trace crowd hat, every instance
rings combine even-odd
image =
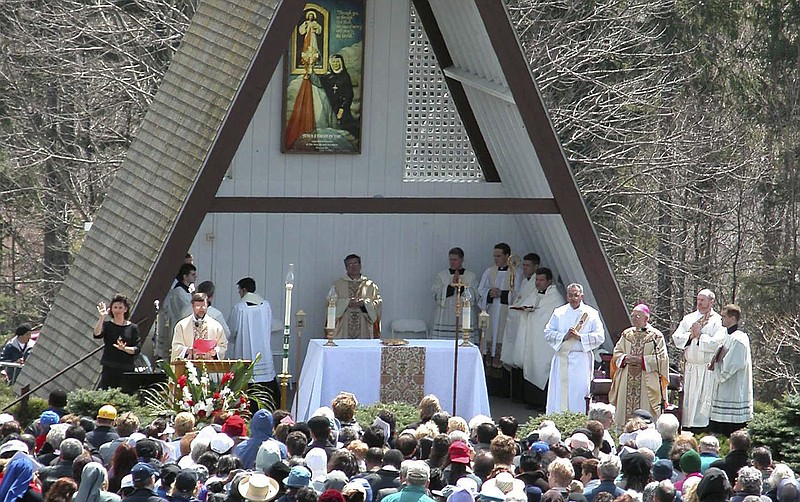
[[[239,492],[244,499],[257,502],[265,502],[271,500],[277,495],[279,488],[278,482],[261,473],[254,473],[245,477],[240,481],[238,486]]]
[[[449,446],[448,450],[451,462],[455,463],[466,464],[470,464],[470,451],[468,446],[465,442],[461,441],[455,441]]]
[[[595,447],[594,443],[583,433],[578,432],[572,435],[565,443],[570,449],[584,448],[590,451],[594,451]]]
[[[105,405],[100,408],[97,414],[97,419],[111,420],[115,420],[117,417],[117,411],[115,407],[111,405]]]
[[[60,419],[57,413],[51,410],[46,410],[41,414],[40,419],[40,426],[47,426],[52,425],[58,423]]]
[[[653,479],[657,481],[670,480],[673,474],[673,466],[672,462],[668,459],[660,459],[654,463],[652,469],[652,473]]]
[[[131,471],[132,478],[134,482],[140,482],[144,481],[148,479],[152,476],[158,477],[158,473],[148,463],[140,462],[135,464]]]
[[[691,449],[681,455],[679,463],[681,470],[685,473],[689,473],[700,472],[701,468],[701,459],[698,453],[695,450]]]
[[[242,437],[245,434],[246,430],[244,419],[238,415],[232,415],[226,419],[222,427],[222,432],[234,438]]]
[[[420,460],[418,461],[411,461],[407,468],[406,475],[406,479],[412,482],[419,483],[423,483],[429,481],[430,477],[430,469],[426,462]]]
[[[306,466],[295,466],[291,468],[288,476],[284,482],[285,486],[295,488],[307,487],[309,485],[311,478],[311,472]]]
[[[231,437],[224,433],[217,433],[211,438],[210,445],[210,449],[218,454],[223,455],[229,452],[234,446],[234,441]]]
[[[197,473],[192,470],[181,470],[177,475],[175,479],[174,486],[175,490],[184,494],[193,493],[197,486],[198,478]]]

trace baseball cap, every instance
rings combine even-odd
[[[139,482],[147,480],[150,476],[154,476],[158,477],[158,473],[147,463],[140,462],[135,464],[131,471],[132,478],[134,482]]]
[[[406,477],[407,480],[412,482],[423,483],[429,481],[430,477],[430,469],[426,462],[422,461],[410,461],[407,468]]]
[[[46,410],[41,414],[40,419],[40,425],[44,426],[47,425],[52,425],[58,423],[60,419],[57,413],[51,410]]]
[[[100,419],[111,420],[115,420],[117,416],[117,411],[115,407],[111,405],[105,405],[99,409],[96,419]]]
[[[195,489],[197,485],[198,479],[197,473],[192,470],[185,469],[180,471],[177,475],[174,484],[175,490],[184,493],[192,493]]]
[[[465,464],[469,464],[470,460],[469,453],[469,448],[465,442],[459,441],[455,441],[449,446],[448,450],[451,462]]]
[[[288,476],[284,482],[285,486],[297,488],[307,487],[309,485],[311,478],[311,472],[306,466],[295,466],[291,468]]]
[[[227,418],[222,426],[222,432],[232,437],[239,437],[245,435],[245,423],[242,417],[238,415],[232,415]]]
[[[29,453],[28,446],[23,442],[19,440],[10,440],[0,446],[0,458],[9,458],[13,454],[17,452]]]

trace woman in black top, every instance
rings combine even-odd
[[[94,329],[94,339],[103,338],[105,346],[101,360],[102,370],[99,388],[104,389],[115,387],[120,387],[124,372],[134,371],[134,358],[139,354],[141,342],[137,325],[129,321],[130,309],[130,302],[127,297],[121,294],[116,294],[112,299],[108,308],[104,302],[99,303],[97,307],[99,317]],[[105,321],[107,315],[111,315],[111,320]]]

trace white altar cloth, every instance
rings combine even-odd
[[[335,340],[337,347],[324,347],[325,339],[310,339],[306,357],[300,374],[298,420],[306,420],[319,406],[330,406],[332,400],[341,390],[355,394],[360,404],[372,404],[380,401],[380,371],[382,346],[379,340]],[[482,361],[477,346],[459,348],[458,377],[456,413],[468,420],[479,413],[491,416]],[[443,408],[452,414],[454,341],[445,340],[409,340],[407,347],[424,347],[426,351],[426,363],[424,393],[437,395]],[[294,402],[290,410],[294,413]]]

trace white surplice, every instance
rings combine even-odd
[[[748,335],[737,329],[731,334],[727,334],[727,329],[723,327],[722,332],[723,339],[722,346],[727,351],[721,361],[715,364],[713,374],[716,391],[712,393],[712,401],[710,413],[710,419],[717,422],[738,424],[750,421],[753,417],[753,389],[752,366],[750,343]]]
[[[453,275],[448,268],[437,274],[431,289],[436,305],[436,310],[431,328],[430,339],[453,339],[455,332],[455,307],[456,295],[447,296],[449,286],[452,282]],[[465,288],[469,288],[473,298],[471,311],[472,325],[473,330],[477,330],[476,321],[477,310],[474,303],[478,299],[476,275],[471,271],[465,270],[460,279]]]
[[[554,310],[563,302],[563,297],[555,284],[551,284],[543,293],[537,293],[533,305],[535,310],[521,312],[520,320],[515,347],[515,364],[522,367],[525,379],[543,391],[546,387],[550,372],[550,367],[555,351],[544,339],[544,329]]]
[[[593,350],[601,346],[605,339],[605,332],[597,310],[581,302],[577,309],[573,309],[569,303],[555,309],[544,331],[544,338],[556,352],[552,362],[550,373],[546,413],[566,411],[585,413],[585,397],[588,393],[592,377],[594,357]],[[565,341],[568,330],[576,326],[585,312],[587,317],[580,331],[580,340],[571,339]]]
[[[700,338],[689,343],[692,325],[705,316],[698,311],[686,315],[681,322],[671,337],[676,347],[683,350],[685,364],[684,371],[684,402],[682,420],[682,427],[707,427],[710,417],[702,409],[705,402],[710,400],[713,385],[711,375],[707,367],[722,341],[722,325],[720,315],[712,310],[708,320],[701,330]]]
[[[518,339],[518,335],[521,319],[524,314],[523,311],[509,308],[506,324],[506,332],[501,353],[501,360],[505,365],[515,367],[522,368],[523,364],[523,356],[517,353]],[[518,285],[518,293],[512,304],[513,307],[533,306],[537,302],[538,291],[535,285],[535,274],[529,278],[524,278]]]
[[[272,314],[270,304],[265,300],[254,293],[247,293],[232,309],[228,322],[231,334],[229,341],[229,359],[238,359],[255,360],[256,355],[260,353],[262,358],[254,368],[253,382],[267,382],[273,380],[276,375],[271,348],[271,334]]]
[[[513,302],[514,293],[511,289],[508,270],[499,270],[497,266],[491,266],[483,274],[478,289],[480,298],[478,303],[481,310],[486,311],[490,316],[488,332],[485,336],[487,349],[486,353],[495,356],[497,345],[504,343],[505,330],[508,311],[508,305],[501,303],[501,298],[489,299],[489,290],[496,287],[503,291],[508,291],[508,301]],[[518,289],[520,283],[524,277],[520,267],[515,270],[515,289]]]

